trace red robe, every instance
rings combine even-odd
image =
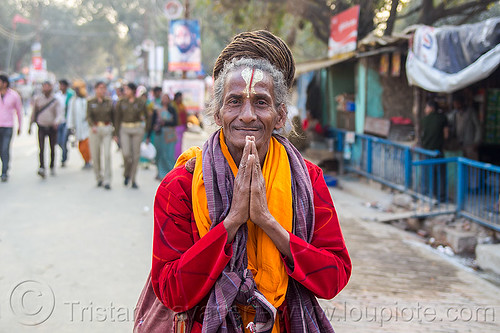
[[[187,171],[184,166],[180,166],[168,173],[157,190],[154,206],[154,231],[152,269],[151,273],[153,288],[157,296],[165,306],[177,312],[183,312],[196,306],[208,293],[232,256],[232,245],[227,243],[227,233],[222,222],[211,230],[200,240],[192,208],[192,174]],[[299,282],[319,298],[331,299],[341,291],[347,283],[351,273],[351,263],[339,225],[337,214],[320,168],[306,160],[314,194],[315,226],[311,244],[290,233],[290,246],[294,264],[292,271],[285,262],[286,270],[290,277]],[[199,325],[195,325],[192,332],[196,332]]]

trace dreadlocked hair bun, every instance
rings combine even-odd
[[[231,42],[226,46],[217,59],[213,71],[213,76],[215,81],[223,69],[225,63],[233,59],[246,58],[262,58],[267,60],[279,70],[282,72],[288,89],[292,86],[295,73],[295,66],[293,57],[289,48],[282,39],[265,30],[259,30],[251,32],[244,32],[234,36]]]

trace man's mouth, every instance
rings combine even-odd
[[[239,127],[235,129],[238,131],[258,131],[261,129],[257,128],[243,127]]]

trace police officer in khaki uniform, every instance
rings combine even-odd
[[[145,123],[147,119],[147,109],[146,104],[142,99],[136,98],[137,85],[130,83],[124,87],[124,97],[116,103],[115,112],[115,135],[119,135],[124,161],[124,185],[127,186],[131,180],[133,189],[137,189],[136,176],[140,155],[140,144],[143,139],[145,131]]]
[[[95,84],[95,97],[90,99],[87,104],[87,119],[91,129],[89,137],[91,154],[93,161],[93,166],[98,188],[104,185],[105,190],[111,189],[111,144],[113,133],[113,103],[111,99],[105,96],[107,88],[104,82],[100,81]],[[101,166],[101,149],[104,160],[104,175]]]

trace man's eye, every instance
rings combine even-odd
[[[259,106],[267,106],[267,102],[263,100],[259,100],[255,103]]]

